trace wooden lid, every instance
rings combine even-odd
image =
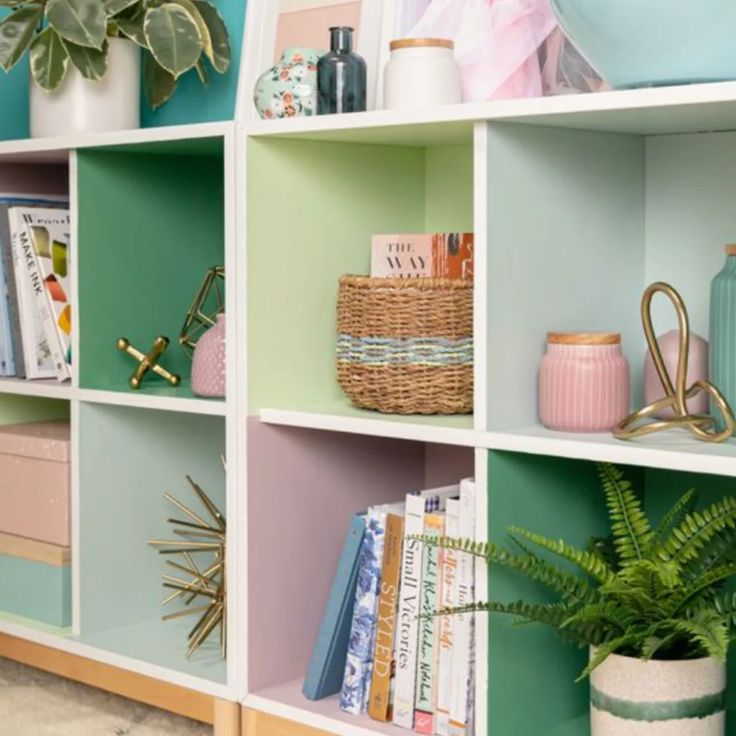
[[[398,39],[390,42],[390,50],[392,51],[404,48],[423,47],[434,47],[450,49],[454,49],[454,42],[448,39],[434,38],[406,38],[404,39]]]
[[[725,251],[728,256],[732,256],[736,255],[736,244],[730,244],[725,246]]]
[[[621,343],[621,336],[617,333],[593,333],[582,332],[578,333],[548,333],[548,344],[574,345],[612,345]]]

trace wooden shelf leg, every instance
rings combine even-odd
[[[215,698],[214,701],[214,736],[240,736],[240,715],[241,709],[238,703]]]

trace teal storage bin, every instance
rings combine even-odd
[[[71,565],[59,566],[38,562],[0,553],[0,610],[58,627],[71,626]]]
[[[712,282],[710,308],[710,380],[719,389],[734,410],[736,406],[736,246],[730,244],[726,249],[726,263],[722,271],[716,275]],[[712,405],[711,409],[719,424],[719,431],[725,429],[719,412]]]
[[[736,80],[736,44],[733,39],[736,26],[736,4],[731,0],[551,0],[551,5],[563,30],[595,70],[614,87],[622,88]]]

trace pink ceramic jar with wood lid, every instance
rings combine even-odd
[[[595,432],[610,431],[630,413],[630,367],[622,351],[620,334],[612,333],[549,333],[547,351],[541,363],[539,374],[539,412],[541,422],[549,429],[574,432]]]

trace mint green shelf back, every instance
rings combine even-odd
[[[177,343],[179,332],[207,269],[224,262],[224,192],[222,138],[165,144],[131,146],[119,153],[93,149],[78,152],[79,196],[79,274],[81,383],[83,387],[130,391],[127,382],[135,363],[115,347],[116,338],[125,336],[138,348],[147,352],[157,335],[166,335],[172,342],[161,364],[183,376],[183,388],[173,390],[164,380],[154,376],[142,390],[163,391],[165,395],[192,396],[187,387],[192,361]]]
[[[9,395],[1,395],[0,400],[0,426],[21,423],[54,419],[69,419],[69,403],[64,401]]]
[[[202,87],[194,71],[188,72],[180,81],[180,87],[173,99],[157,111],[152,111],[147,104],[143,95],[141,110],[141,126],[146,127],[200,123],[234,119],[243,40],[247,0],[212,0],[220,11],[230,32],[233,58],[228,74],[220,75],[210,70],[209,85]],[[0,117],[0,140],[20,139],[29,137],[28,108],[28,66],[26,57],[8,76],[0,70],[0,108],[4,112]]]

